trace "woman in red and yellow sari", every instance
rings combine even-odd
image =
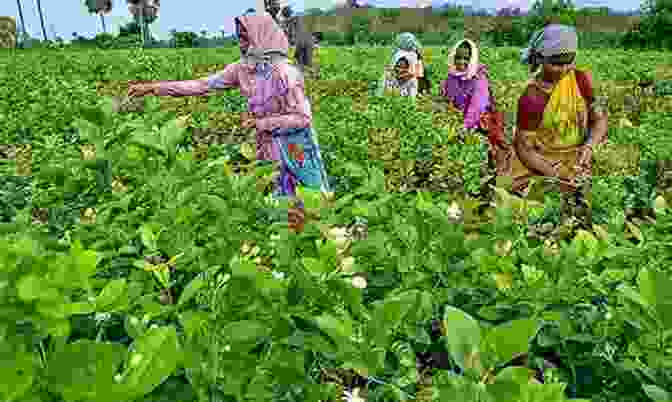
[[[577,178],[591,175],[592,145],[604,142],[607,136],[607,115],[595,107],[592,80],[590,72],[578,70],[575,65],[578,40],[575,30],[567,25],[547,25],[533,36],[529,48],[525,49],[522,62],[531,66],[532,79],[518,103],[517,122],[517,131],[513,141],[515,151],[506,169],[513,178],[513,192],[524,193],[532,176],[559,177],[563,193],[577,191]]]

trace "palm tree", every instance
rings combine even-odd
[[[85,4],[90,14],[98,14],[100,17],[102,26],[105,33],[107,33],[104,15],[110,13],[112,9],[113,5],[112,0],[85,0]]]
[[[22,8],[20,0],[17,0],[17,6],[23,34],[23,36],[22,40],[26,40],[27,34],[24,17],[23,15]]]
[[[148,26],[156,20],[160,6],[160,0],[127,0],[129,11],[141,28],[143,47],[150,38]]]
[[[45,43],[47,40],[47,35],[44,20],[42,8],[41,4],[41,0],[37,0],[37,6],[40,19],[41,23],[42,33],[43,31],[43,36]]]

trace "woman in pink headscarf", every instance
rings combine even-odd
[[[269,14],[241,16],[235,19],[242,57],[239,62],[228,65],[224,70],[202,79],[183,81],[163,81],[133,85],[129,88],[129,96],[155,95],[160,96],[202,96],[219,89],[239,88],[242,95],[247,97],[249,113],[242,123],[245,128],[256,128],[257,146],[257,159],[280,161],[281,169],[276,196],[286,196],[295,200],[297,184],[327,193],[327,180],[318,145],[311,128],[312,116],[309,103],[304,94],[304,85],[302,75],[288,60],[289,43],[284,33]],[[303,204],[299,199],[297,207],[291,209],[289,214],[290,226],[297,231],[303,230]]]

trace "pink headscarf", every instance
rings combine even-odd
[[[248,99],[248,110],[253,113],[265,113],[271,108],[271,98],[286,95],[289,89],[297,81],[298,77],[288,62],[289,43],[285,34],[269,14],[242,16],[235,19],[246,31],[243,35],[248,44],[248,48],[243,56],[241,64],[249,69],[250,73],[256,74],[256,86],[253,96]]]

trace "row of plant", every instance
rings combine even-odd
[[[11,61],[3,61],[1,74],[31,74],[30,85],[16,81],[7,98],[23,108],[23,125],[11,108],[1,109],[8,122],[2,132],[4,143],[30,143],[28,158],[16,156],[17,169],[33,176],[2,180],[13,204],[4,204],[0,256],[4,361],[17,362],[3,369],[2,399],[22,401],[87,401],[334,400],[357,385],[370,401],[443,400],[541,401],[580,398],[602,401],[668,400],[671,389],[670,368],[670,215],[665,204],[651,202],[664,188],[648,174],[639,175],[648,186],[626,192],[629,177],[596,177],[593,188],[594,224],[583,230],[565,225],[557,234],[541,236],[530,222],[546,223],[557,207],[556,194],[524,201],[496,188],[494,198],[480,197],[483,148],[474,136],[461,145],[453,137],[460,120],[449,112],[432,113],[433,102],[369,98],[362,78],[378,78],[373,67],[386,52],[348,49],[349,58],[367,60],[358,68],[338,69],[330,48],[321,60],[323,80],[308,84],[316,122],[330,174],[335,177],[336,198],[327,202],[306,194],[310,219],[301,235],[289,233],[278,209],[265,198],[271,168],[256,165],[246,146],[208,145],[205,159],[193,139],[196,129],[218,129],[230,135],[245,104],[237,93],[200,99],[149,99],[139,111],[116,115],[113,102],[96,94],[114,89],[113,79],[184,79],[232,60],[231,54],[189,52],[131,53],[130,63],[96,53],[35,55],[28,73],[17,71]],[[662,159],[670,150],[664,135],[671,125],[669,113],[644,113],[638,127],[613,127],[612,142],[639,147],[642,161]],[[429,144],[436,155],[437,178],[456,178],[456,191],[399,192],[399,183],[410,174],[399,160],[413,161]],[[652,223],[637,225],[625,220],[623,199],[640,190],[635,199],[656,207]],[[513,85],[515,70],[494,52],[493,74],[506,85]],[[329,78],[352,84],[340,90]],[[591,54],[591,65],[607,59]],[[46,216],[32,216],[32,210],[46,210]],[[334,369],[341,384],[333,384]]]

